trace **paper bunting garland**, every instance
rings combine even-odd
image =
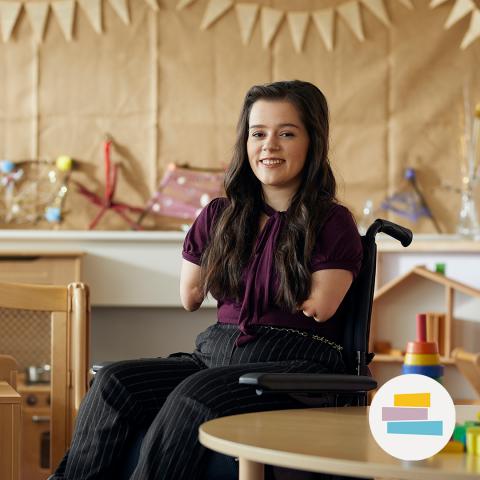
[[[413,4],[412,4],[411,0],[399,0],[405,7],[411,10],[415,9],[414,8]]]
[[[20,12],[22,6],[21,2],[11,2],[5,3],[1,2],[0,5],[0,23],[2,31],[2,38],[5,43],[10,39],[12,32],[14,28]]]
[[[159,9],[158,5],[157,0],[145,0],[146,2],[154,11],[158,11]]]
[[[462,50],[466,48],[477,39],[480,37],[480,10],[476,9],[472,14],[469,28],[463,39],[461,46]]]
[[[328,51],[333,51],[334,25],[334,19],[335,11],[332,7],[328,9],[321,10],[313,12],[312,16],[313,20]]]
[[[78,0],[81,7],[85,13],[93,28],[95,32],[99,34],[103,32],[102,25],[102,5],[101,0]]]
[[[28,3],[24,5],[31,25],[33,30],[34,36],[37,42],[42,42],[46,23],[49,11],[49,3]]]
[[[287,20],[289,25],[293,43],[295,49],[299,54],[302,50],[304,41],[308,25],[309,17],[309,13],[305,12],[287,12]]]
[[[448,29],[455,23],[461,19],[469,13],[475,10],[475,3],[471,0],[458,0],[455,4],[445,24],[445,28]]]
[[[267,7],[261,8],[262,43],[263,47],[267,49],[271,43],[280,26],[282,20],[284,16],[284,12],[280,10]]]
[[[470,23],[469,27],[462,40],[460,47],[461,49],[465,49],[480,37],[480,10],[476,3],[472,0],[456,0],[454,5],[445,23],[444,28],[448,29],[467,15],[471,14]],[[431,0],[430,4],[430,8],[435,8],[447,2],[449,0]]]
[[[233,0],[209,0],[209,2],[199,29],[204,30],[210,27],[210,26],[230,9],[234,4]]]
[[[442,4],[447,2],[449,0],[432,0],[430,4],[430,8],[434,8]]]
[[[181,10],[188,6],[196,1],[197,0],[180,0],[177,4],[176,8],[178,9],[176,10]]]
[[[391,23],[384,5],[383,0],[361,0],[362,4],[374,14],[385,26],[389,27]]]
[[[129,5],[137,5],[138,0],[42,0],[35,1],[27,0],[18,1],[0,0],[0,25],[3,42],[9,41],[16,26],[18,19],[21,18],[20,11],[24,8],[36,42],[42,42],[48,22],[50,8],[66,40],[70,42],[73,38],[73,27],[77,13],[77,2],[96,33],[101,34],[103,30],[102,23],[102,3],[107,1],[118,16],[126,25],[130,25]],[[152,10],[157,12],[159,8],[157,0],[143,0]],[[195,0],[184,0],[185,6],[193,2]],[[233,0],[222,0],[230,1],[233,6]]]
[[[130,19],[128,9],[127,0],[109,0],[110,5],[111,5],[117,14],[120,18],[126,25],[130,25]]]
[[[239,3],[235,5],[235,9],[237,14],[237,18],[239,25],[242,42],[244,45],[248,44],[251,37],[259,9],[259,6],[256,4]]]
[[[286,17],[293,45],[298,54],[302,51],[310,18],[311,17],[315,26],[318,31],[327,50],[332,52],[334,45],[335,11],[361,43],[365,40],[360,5],[365,8],[387,27],[391,27],[391,21],[389,17],[383,0],[348,0],[334,7],[317,10],[312,12],[276,9],[259,3],[235,3],[235,9],[242,42],[245,46],[250,41],[259,11],[262,42],[264,48],[269,47],[280,28],[284,17]],[[209,0],[200,27],[203,31],[207,29],[233,6],[235,0]],[[178,0],[176,6],[177,10],[182,10],[196,2],[198,0]],[[414,9],[411,0],[397,0],[408,9]],[[448,0],[431,0],[436,2],[440,2]]]
[[[363,42],[365,38],[363,30],[359,6],[357,2],[349,2],[341,5],[336,8],[339,14],[349,27],[358,39],[359,41]]]
[[[75,10],[75,4],[74,0],[61,0],[51,4],[54,13],[59,23],[65,38],[67,41],[71,41],[72,39],[73,22]]]
[[[337,14],[361,43],[365,40],[362,12],[366,9],[379,21],[387,27],[391,27],[391,20],[386,10],[384,0],[346,0],[330,8],[324,8],[313,11],[300,11],[272,8],[258,1],[240,2],[233,0],[204,0],[206,7],[200,25],[200,29],[207,30],[231,10],[235,9],[241,40],[244,45],[249,44],[259,16],[262,42],[264,48],[270,47],[276,35],[282,26],[283,19],[286,18],[292,42],[296,52],[302,51],[311,17],[327,51],[334,50],[334,34]],[[23,18],[21,12],[23,7],[37,43],[42,41],[47,27],[50,8],[66,40],[70,42],[73,38],[74,24],[78,10],[77,3],[96,33],[103,34],[102,15],[103,3],[107,2],[119,18],[128,26],[131,22],[129,9],[137,5],[137,0],[0,0],[0,25],[3,42],[9,41],[19,20]],[[480,37],[480,9],[475,0],[456,0],[445,24],[445,28],[449,28],[463,18],[471,14],[470,25],[461,43],[463,50]],[[184,10],[198,0],[176,0],[176,10]],[[155,12],[159,11],[158,0],[142,0]],[[444,4],[450,0],[430,0],[430,7],[434,8]],[[414,9],[412,0],[397,0],[406,8]]]

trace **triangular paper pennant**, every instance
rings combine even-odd
[[[253,4],[239,3],[235,5],[235,8],[239,25],[242,42],[244,45],[248,44],[251,37],[257,16],[259,9],[258,4]]]
[[[128,7],[127,0],[109,0],[110,5],[111,5],[117,14],[120,18],[126,25],[130,25],[130,19]]]
[[[387,26],[390,26],[391,23],[384,5],[383,0],[361,0],[364,6],[370,10],[379,20]]]
[[[328,51],[333,51],[333,43],[334,21],[334,9],[332,8],[324,9],[313,12],[312,17],[317,28]]]
[[[480,37],[480,11],[477,9],[475,9],[471,17],[470,24],[469,28],[464,37],[461,44],[461,49],[465,49],[478,38]]]
[[[268,47],[273,39],[279,28],[284,15],[284,12],[280,10],[267,7],[263,7],[261,11],[262,43],[264,48]]]
[[[42,41],[44,33],[49,11],[49,4],[45,2],[39,3],[26,3],[24,6],[31,24],[35,38],[38,42]]]
[[[102,5],[101,0],[77,0],[80,5],[84,11],[93,28],[96,33],[102,33]]]
[[[66,40],[71,41],[72,39],[73,23],[75,12],[75,7],[76,5],[74,0],[58,0],[51,3],[52,9],[58,21],[63,33]]]
[[[179,0],[179,1],[176,6],[177,11],[178,10],[181,10],[195,2],[197,0]]]
[[[289,26],[291,35],[295,50],[299,53],[302,51],[306,32],[307,30],[309,18],[309,13],[305,12],[287,12],[287,19]]]
[[[201,30],[206,30],[217,20],[229,10],[233,5],[233,0],[209,0],[207,7],[200,26]]]
[[[157,0],[145,0],[148,5],[155,11],[157,11],[159,10],[159,6],[158,5]]]
[[[431,0],[429,7],[432,8],[434,8],[450,0]]]
[[[465,16],[469,13],[476,9],[475,5],[473,0],[456,0],[456,1],[451,11],[449,16],[446,21],[444,28],[448,29],[455,23]]]
[[[365,39],[362,26],[359,4],[355,1],[351,1],[341,5],[336,8],[338,12],[358,39],[362,41],[366,40]]]
[[[406,8],[410,9],[414,9],[414,7],[411,1],[412,0],[399,0]]]
[[[10,38],[18,18],[22,6],[21,2],[0,2],[0,20],[2,32],[2,38],[4,42],[7,42]]]

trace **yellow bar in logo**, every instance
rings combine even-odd
[[[394,407],[430,407],[430,393],[414,393],[410,394],[394,394]]]

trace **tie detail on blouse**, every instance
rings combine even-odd
[[[273,283],[272,279],[274,264],[274,256],[279,234],[283,226],[285,217],[285,212],[278,212],[268,205],[264,203],[264,211],[269,217],[255,244],[253,257],[247,267],[245,282],[245,292],[239,315],[239,324],[240,334],[236,343],[238,347],[256,338],[251,326],[259,323],[259,318],[263,312],[268,311],[269,300],[272,294],[271,289]]]

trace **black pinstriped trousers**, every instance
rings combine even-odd
[[[238,384],[238,377],[247,372],[291,372],[340,373],[344,369],[340,352],[321,341],[289,331],[258,327],[258,338],[253,342],[237,348],[235,341],[239,334],[237,326],[216,324],[210,327],[197,338],[194,354],[179,353],[166,358],[126,361],[115,363],[103,368],[98,374],[80,409],[71,446],[65,457],[52,478],[72,480],[112,480],[112,469],[125,455],[123,448],[128,437],[140,427],[149,426],[141,448],[139,462],[130,480],[193,480],[201,477],[206,450],[197,440],[199,426],[207,420],[228,415],[258,411],[302,407],[297,401],[283,394],[257,396],[253,388]]]

